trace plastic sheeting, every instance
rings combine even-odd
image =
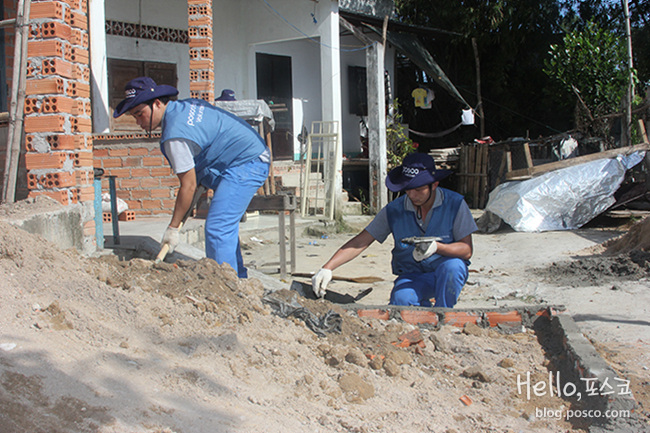
[[[625,172],[643,160],[645,152],[638,152],[628,155],[610,159],[602,159],[550,172],[528,180],[509,182],[497,186],[491,193],[485,210],[497,215],[516,231],[535,232],[558,230],[570,230],[579,228],[607,209],[615,203],[614,194],[624,180]]]
[[[272,111],[268,105],[264,100],[243,100],[231,101],[217,100],[214,104],[218,107],[223,109],[245,120],[252,120],[257,122],[261,122],[265,119],[267,119],[272,131],[275,127],[275,123]]]

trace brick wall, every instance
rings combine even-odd
[[[190,39],[189,43],[190,67],[190,87],[191,97],[204,100],[208,102],[213,103],[215,97],[214,86],[214,58],[212,32],[213,13],[212,0],[188,0],[188,32]]]
[[[136,216],[140,215],[147,216],[172,213],[179,184],[177,176],[173,174],[160,149],[158,138],[147,139],[143,136],[139,139],[134,137],[129,140],[95,137],[94,144],[94,167],[103,169],[105,173],[102,179],[102,192],[109,192],[108,176],[115,176],[116,192],[117,196],[128,204],[129,210],[134,211]]]

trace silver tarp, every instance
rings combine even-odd
[[[546,173],[528,180],[507,182],[496,187],[491,193],[485,210],[498,216],[515,230],[525,232],[537,232],[557,230],[572,230],[580,227],[607,209],[615,203],[614,194],[624,180],[625,172],[643,160],[645,152],[638,152],[625,156],[621,155],[611,159],[601,159]]]

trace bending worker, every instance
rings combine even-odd
[[[239,223],[256,191],[262,186],[269,173],[270,153],[263,139],[251,126],[241,119],[202,100],[190,99],[176,101],[170,99],[178,94],[178,90],[172,86],[156,84],[150,77],[141,77],[131,80],[125,87],[126,98],[117,105],[113,114],[116,118],[129,111],[140,127],[149,132],[161,126],[160,149],[179,179],[180,183],[171,221],[163,236],[162,245],[168,244],[171,252],[179,244],[179,227],[192,202],[197,187],[200,183],[214,192],[205,224],[206,256],[220,263],[228,263],[237,273],[240,278],[247,278],[247,271],[243,264],[239,241]]]
[[[436,170],[433,158],[427,154],[413,153],[405,157],[402,165],[391,170],[386,179],[386,185],[392,192],[406,192],[382,209],[365,229],[341,247],[312,278],[312,285],[315,294],[320,297],[324,296],[333,270],[356,257],[376,240],[383,244],[389,234],[393,235],[395,247],[392,251],[392,271],[397,276],[390,297],[390,304],[432,307],[431,299],[435,299],[435,307],[453,308],[467,279],[469,260],[473,253],[472,234],[478,229],[468,206],[461,195],[438,186],[440,180],[452,173],[448,170]],[[419,242],[422,237],[430,238],[425,242]],[[417,239],[408,241],[411,236]]]

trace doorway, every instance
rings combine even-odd
[[[292,71],[291,57],[261,53],[256,53],[256,68],[257,98],[265,101],[272,111],[275,123],[275,129],[271,135],[273,156],[274,160],[292,160],[294,155],[293,146]]]

